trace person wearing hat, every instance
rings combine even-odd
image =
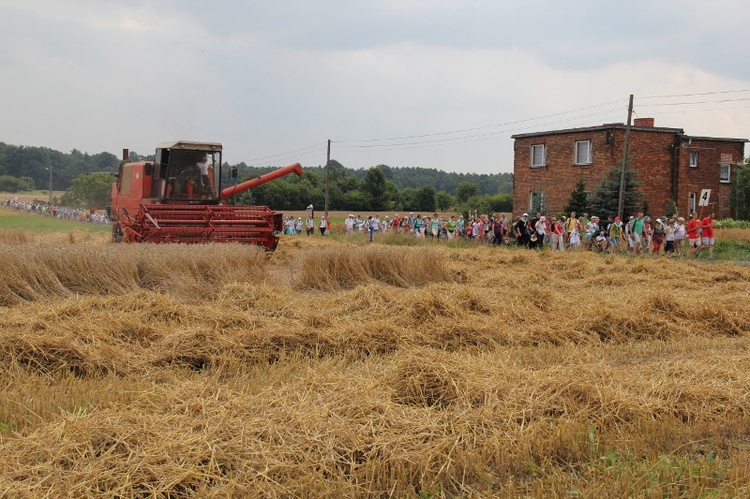
[[[374,233],[379,231],[381,222],[380,221],[379,214],[376,214],[373,218],[371,215],[368,219],[369,241],[371,244],[373,241]]]
[[[542,250],[544,243],[545,239],[547,235],[547,231],[546,216],[540,215],[535,225],[535,230],[537,237],[536,247]]]
[[[534,217],[530,217],[529,224],[529,228],[532,234],[530,244],[532,248],[538,247],[540,243],[538,236],[536,232],[536,227],[539,221],[541,215],[538,211]],[[542,243],[543,245],[543,240]]]
[[[564,226],[565,232],[567,239],[568,244],[570,245],[570,241],[572,232],[577,228],[579,221],[577,217],[577,213],[573,210],[570,215],[567,219]]]
[[[528,218],[529,217],[528,213],[524,213],[514,225],[514,231],[518,246],[524,246],[528,248],[530,247],[530,224]]]
[[[550,238],[552,251],[557,251],[564,252],[563,225],[554,215],[551,218],[550,234]]]
[[[327,221],[327,217],[324,215],[320,218],[319,229],[322,238],[323,237],[324,237],[326,233],[328,226]]]
[[[596,243],[595,239],[598,234],[599,236],[599,216],[593,215],[586,225],[585,228],[585,244],[587,248],[592,248]],[[584,218],[587,216],[584,214]]]

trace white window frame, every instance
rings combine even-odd
[[[689,214],[696,211],[697,203],[697,193],[693,192],[691,192],[690,194],[689,192],[688,210],[688,214]]]
[[[539,212],[543,213],[545,210],[545,191],[531,191],[529,194],[529,207],[527,211],[530,213],[535,212]],[[534,198],[537,194],[540,198],[539,202],[539,206],[534,206]]]
[[[546,166],[546,144],[532,144],[530,152],[531,154],[531,167],[533,168],[538,167],[542,167]],[[539,149],[541,147],[541,162],[535,162],[536,156],[535,151]]]
[[[698,167],[699,155],[698,151],[694,151],[689,153],[689,167],[696,168]]]
[[[721,163],[720,166],[720,177],[719,181],[722,183],[731,183],[731,165],[727,163]]]
[[[592,164],[592,158],[593,154],[592,145],[592,141],[589,139],[585,140],[580,140],[575,142],[574,155],[574,165],[588,165]],[[582,158],[580,154],[584,152],[584,149],[586,157]]]

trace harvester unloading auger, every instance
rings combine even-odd
[[[236,242],[262,245],[269,250],[274,250],[278,242],[277,232],[282,231],[282,213],[275,213],[266,206],[227,205],[226,200],[234,195],[290,173],[302,176],[302,166],[298,163],[276,170],[251,180],[221,189],[222,144],[179,141],[159,144],[154,161],[129,162],[127,149],[123,151],[123,161],[120,165],[117,180],[113,185],[110,215],[113,222],[113,238],[115,242],[189,243],[212,242]]]

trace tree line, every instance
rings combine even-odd
[[[508,212],[512,211],[513,176],[509,173],[485,174],[458,173],[418,167],[399,168],[379,165],[366,169],[351,169],[332,159],[328,169],[329,210],[360,211],[409,211]],[[66,192],[59,202],[65,206],[76,207],[104,206],[108,205],[113,173],[117,171],[121,159],[107,151],[91,155],[75,149],[66,153],[43,147],[17,146],[0,142],[0,192],[27,192],[36,189],[48,189],[51,170],[53,190]],[[277,210],[303,210],[312,203],[318,210],[325,207],[326,166],[306,166],[302,177],[288,176],[263,185],[234,197],[233,203],[265,205]],[[601,217],[616,213],[620,173],[616,167],[595,189],[592,197],[584,184],[576,185],[565,211],[596,211]],[[730,201],[735,219],[750,220],[750,160],[734,168]],[[625,192],[625,213],[632,213],[644,208],[634,175],[628,170]],[[224,169],[238,168],[240,182],[271,171],[276,167],[254,167],[241,163],[233,165],[225,162]],[[132,150],[130,160],[154,160],[153,155],[140,155]],[[654,207],[668,213],[670,207]]]
[[[252,204],[267,205],[279,210],[301,210],[312,204],[317,209],[325,208],[326,176],[328,177],[328,210],[360,211],[445,211],[449,210],[470,211],[510,211],[512,207],[512,174],[506,173],[492,174],[462,174],[422,168],[395,168],[383,165],[357,170],[347,168],[332,159],[327,172],[325,167],[306,167],[302,177],[288,177],[264,184],[240,195],[234,200],[238,204]],[[237,168],[242,172],[241,180],[254,178],[273,169],[252,167],[241,164]]]
[[[367,169],[351,169],[332,159],[328,170],[329,192],[329,209],[355,211],[392,210],[430,211],[452,209],[510,211],[512,207],[512,173],[487,174],[457,173],[425,168],[398,168],[380,165]],[[74,207],[103,206],[108,204],[109,189],[120,162],[117,156],[107,152],[91,155],[75,150],[65,153],[42,147],[17,146],[0,143],[0,192],[23,192],[38,189],[48,189],[51,169],[53,191],[67,191],[59,201],[63,205]],[[325,204],[326,166],[306,166],[302,177],[290,176],[270,182],[235,197],[233,203],[266,205],[278,210],[302,210],[311,204],[322,209]],[[241,163],[233,165],[225,162],[223,170],[238,169],[240,182],[271,171],[276,167],[254,167]],[[141,155],[131,150],[130,160],[154,160],[154,155]]]

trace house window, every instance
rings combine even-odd
[[[720,167],[720,182],[725,183],[729,183],[730,181],[730,164],[721,164]]]
[[[690,214],[696,211],[696,205],[697,193],[691,193],[689,194],[688,213]]]
[[[546,165],[546,146],[543,144],[536,144],[531,146],[531,167],[542,167]]]
[[[545,210],[545,193],[542,191],[534,191],[530,192],[529,199],[529,207],[528,209],[529,213],[534,213],[539,212],[543,213]]]
[[[698,153],[697,151],[695,152],[690,152],[689,157],[689,166],[692,167],[697,167],[698,165]]]
[[[575,146],[575,165],[587,165],[592,163],[592,153],[591,140],[583,140],[581,141],[576,141]]]

